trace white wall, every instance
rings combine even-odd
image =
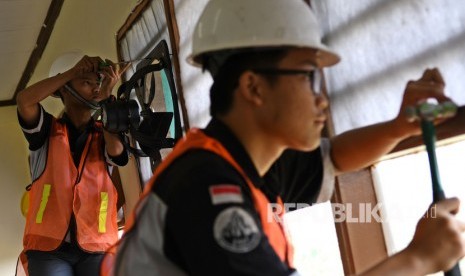
[[[453,0],[434,1],[430,0],[359,0],[355,1],[333,0],[325,0],[312,3],[320,19],[325,36],[323,40],[342,56],[342,62],[327,71],[329,89],[336,133],[357,127],[390,119],[397,114],[405,85],[410,80],[420,78],[424,69],[428,67],[438,67],[443,74],[446,84],[446,93],[460,105],[465,104],[464,82],[465,68],[465,2]]]
[[[204,127],[208,122],[210,118],[209,113],[209,92],[212,81],[209,73],[204,73],[198,68],[194,67],[185,61],[191,52],[192,42],[192,35],[196,23],[205,5],[209,1],[205,0],[174,0],[176,16],[180,35],[180,44],[179,57],[181,69],[181,78],[189,121],[191,127]]]

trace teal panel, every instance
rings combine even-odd
[[[165,102],[166,111],[169,112],[173,112],[174,115],[174,108],[173,99],[171,95],[171,92],[169,82],[164,69],[161,72],[162,85]],[[173,138],[174,136],[175,138],[175,128],[174,121],[175,119],[173,115],[173,119],[170,126],[170,130],[169,130]]]

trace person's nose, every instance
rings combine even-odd
[[[329,103],[329,102],[325,94],[323,93],[319,93],[321,94],[316,95],[315,101],[316,105],[320,110],[324,110],[328,107]]]
[[[100,94],[101,86],[101,82],[96,82],[93,86],[92,88],[92,92],[95,96],[96,95]]]
[[[100,93],[101,88],[104,77],[104,75],[100,73],[97,73],[97,79],[94,85],[93,89],[94,93]]]

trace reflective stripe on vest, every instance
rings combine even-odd
[[[43,219],[43,214],[45,210],[50,194],[51,185],[49,184],[45,184],[43,189],[41,203],[40,201],[40,206],[36,216],[36,223],[42,223]]]
[[[101,201],[99,215],[99,233],[105,233],[106,231],[106,224],[108,208],[108,193],[106,192],[101,192]]]

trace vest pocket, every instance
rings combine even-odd
[[[42,196],[40,204],[39,209],[36,215],[36,220],[34,221],[38,224],[42,223],[43,219],[43,215],[47,205],[49,196],[50,196],[51,184],[45,184],[43,189]]]

